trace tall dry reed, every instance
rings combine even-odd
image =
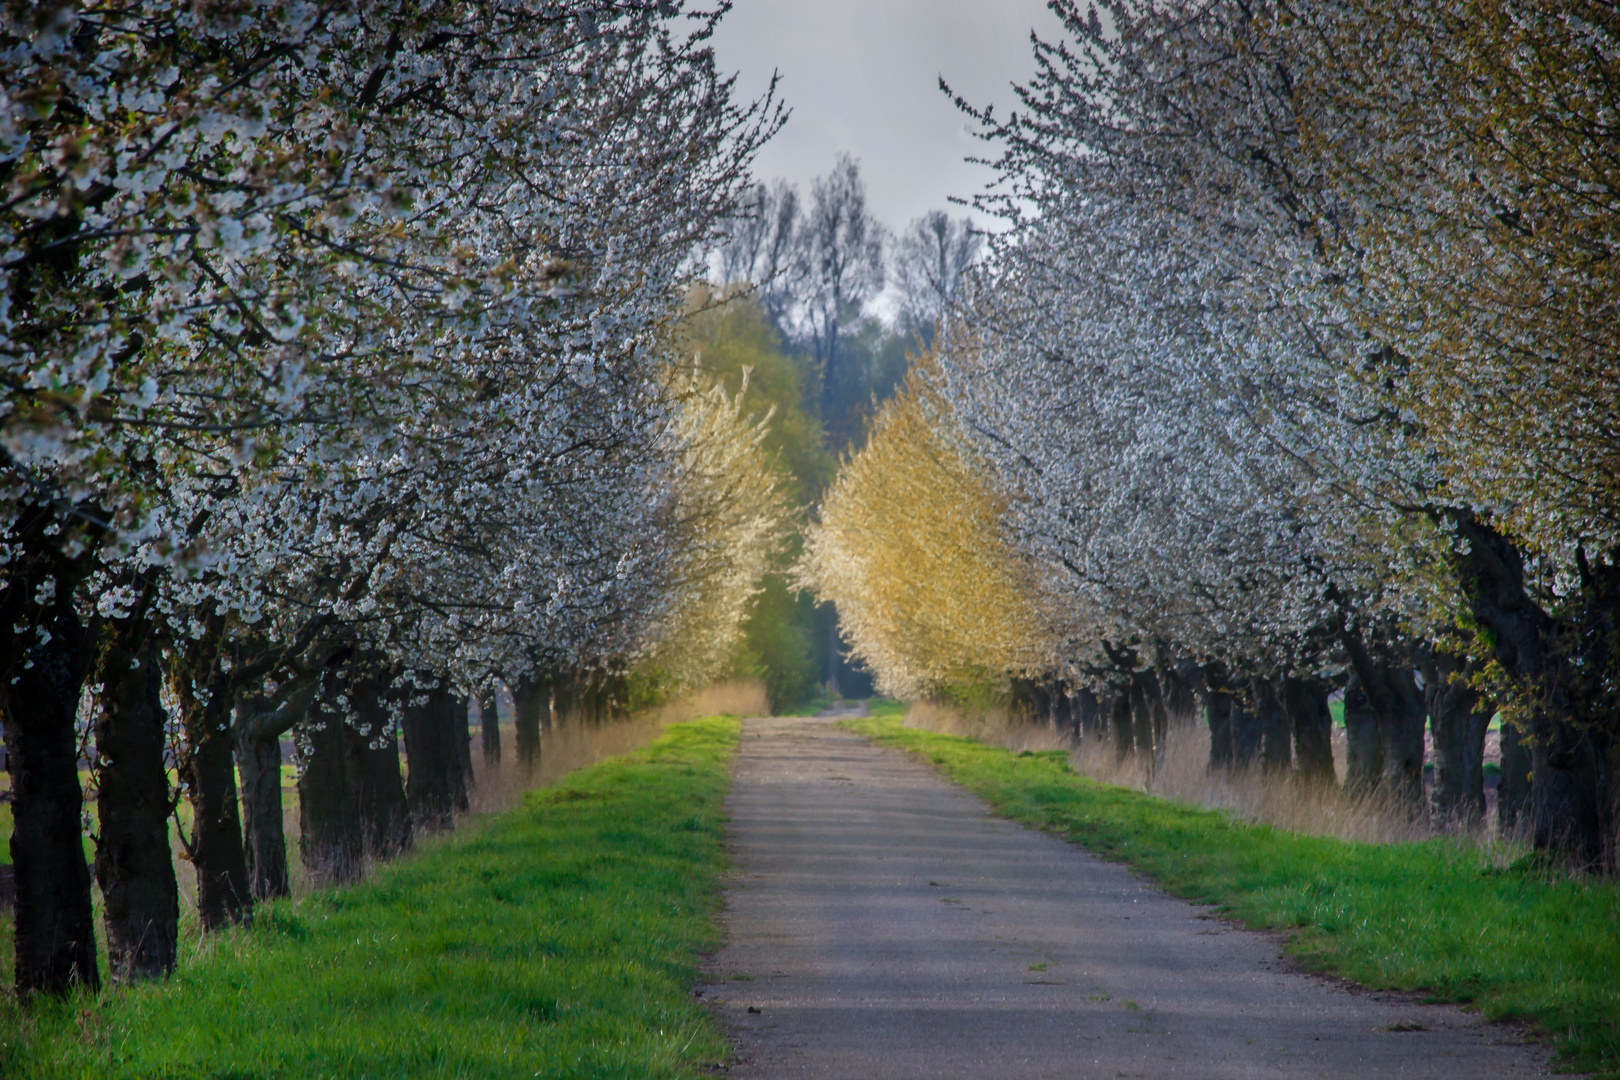
[[[1077,773],[1099,782],[1126,787],[1179,803],[1224,811],[1236,820],[1264,824],[1294,832],[1360,842],[1391,843],[1426,839],[1436,834],[1431,821],[1414,816],[1377,793],[1360,796],[1348,794],[1341,788],[1346,751],[1342,729],[1334,731],[1333,750],[1340,785],[1307,784],[1287,774],[1268,774],[1257,767],[1235,772],[1209,771],[1209,732],[1203,725],[1172,727],[1157,762],[1133,754],[1120,759],[1110,738],[1094,738],[1075,746],[1068,734],[1008,713],[1003,707],[971,715],[950,706],[926,701],[909,705],[903,723],[924,730],[967,737],[1017,752],[1064,750]],[[1477,845],[1493,861],[1513,859],[1525,850],[1521,838],[1496,836],[1493,815],[1488,813],[1484,827],[1447,832],[1461,842]]]

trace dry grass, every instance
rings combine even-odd
[[[721,713],[739,716],[765,715],[769,710],[762,684],[754,681],[736,681],[719,684],[681,696],[653,710],[592,723],[572,714],[542,732],[540,761],[536,767],[526,769],[517,762],[514,731],[508,722],[502,725],[502,760],[492,768],[483,757],[478,733],[473,733],[471,750],[476,781],[469,793],[470,815],[504,812],[517,806],[526,790],[551,784],[570,772],[614,756],[630,753],[657,738],[667,725]],[[283,765],[283,818],[292,895],[299,899],[319,887],[300,858],[298,845],[301,834],[298,794],[292,765]],[[183,856],[181,841],[171,826],[171,838],[186,933],[202,936],[195,919],[195,871]],[[189,826],[189,807],[182,806],[182,813]]]
[[[768,714],[769,709],[762,684],[755,681],[726,682],[683,695],[653,710],[594,723],[570,715],[542,732],[539,764],[527,769],[517,761],[514,730],[508,725],[502,724],[502,759],[493,769],[484,760],[478,735],[473,736],[472,752],[476,781],[469,795],[472,814],[503,812],[516,806],[525,791],[553,783],[566,774],[609,757],[629,753],[657,738],[666,726],[704,716],[727,714],[742,717]]]
[[[1091,779],[1140,791],[1179,803],[1226,811],[1235,819],[1304,834],[1357,842],[1394,843],[1422,840],[1434,834],[1428,821],[1414,818],[1379,795],[1356,797],[1345,794],[1342,788],[1300,783],[1288,776],[1267,775],[1256,768],[1236,773],[1208,772],[1209,733],[1203,726],[1174,727],[1168,734],[1165,751],[1157,766],[1133,754],[1120,761],[1110,740],[1093,740],[1074,746],[1065,733],[1009,715],[1000,707],[975,716],[938,703],[919,702],[908,705],[904,725],[933,732],[967,737],[1016,752],[1064,750],[1076,772]],[[1475,833],[1456,834],[1458,839],[1478,845],[1493,861],[1510,862],[1526,851],[1521,839],[1495,836],[1493,814],[1487,814],[1487,826]],[[1345,758],[1343,730],[1334,730],[1335,766],[1342,782]]]

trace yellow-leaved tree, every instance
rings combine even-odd
[[[1053,649],[1035,569],[1015,553],[1001,527],[1004,498],[946,402],[930,386],[931,357],[917,359],[900,390],[875,416],[864,447],[844,462],[820,506],[819,521],[808,528],[805,553],[796,567],[796,582],[837,605],[851,650],[872,670],[880,693],[910,700],[939,692],[959,692],[1053,669]]]
[[[764,444],[772,416],[750,416],[743,407],[747,379],[733,396],[718,379],[692,369],[673,368],[667,382],[678,409],[669,434],[680,446],[672,527],[681,535],[667,577],[664,612],[632,667],[632,691],[645,700],[712,682],[731,673],[743,642],[745,621],[764,576],[773,566],[792,527],[795,514],[783,490],[783,480]]]

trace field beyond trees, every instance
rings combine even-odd
[[[1620,887],[1551,870],[1544,857],[1533,855],[1506,867],[1495,865],[1476,849],[1445,839],[1396,844],[1352,843],[1234,822],[1226,814],[1184,806],[1127,789],[1100,784],[1074,774],[1063,751],[1015,753],[962,738],[905,728],[891,711],[845,724],[854,731],[921,756],[1007,818],[1061,835],[1106,858],[1127,863],[1177,896],[1215,906],[1217,912],[1251,928],[1288,931],[1287,953],[1310,970],[1341,976],[1371,988],[1420,992],[1432,1001],[1466,1003],[1494,1019],[1523,1021],[1551,1039],[1567,1067],[1620,1076],[1620,943],[1614,931],[1620,915]]]
[[[529,792],[520,808],[478,822],[378,871],[365,884],[261,906],[252,926],[211,937],[190,953],[170,980],[135,985],[97,998],[38,999],[25,1016],[11,999],[0,1005],[0,1074],[11,1080],[77,1077],[356,1077],[450,1075],[465,1077],[683,1077],[724,1055],[724,1041],[689,992],[698,952],[713,946],[724,793],[740,724],[729,717],[712,717],[675,725],[643,750],[572,773],[557,785]]]

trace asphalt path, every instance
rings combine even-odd
[[[1514,1030],[1452,1007],[1423,1005],[1403,996],[1368,992],[1294,970],[1280,954],[1277,936],[1243,931],[1062,840],[992,817],[981,803],[908,756],[835,728],[835,717],[747,720],[728,806],[735,871],[725,894],[727,942],[714,958],[709,982],[698,989],[728,1027],[738,1057],[724,1073],[737,1078],[882,1080],[1164,1077],[1237,1078],[1441,1078],[1471,1080],[1544,1075],[1549,1054]]]

